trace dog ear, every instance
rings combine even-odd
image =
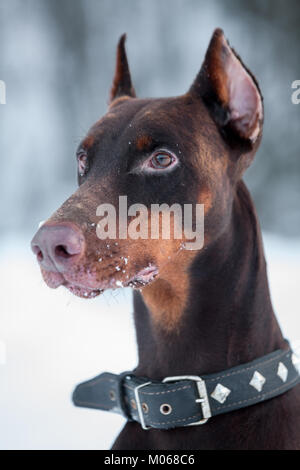
[[[255,142],[261,134],[263,121],[263,108],[262,97],[256,80],[249,70],[245,66],[239,57],[230,46],[225,37],[221,29],[216,29],[213,35],[207,51],[203,65],[190,90],[191,93],[195,93],[202,96],[204,101],[212,113],[214,119],[223,130],[231,132],[236,136],[251,143]]]
[[[126,34],[124,34],[120,37],[117,48],[117,53],[115,73],[112,86],[110,93],[110,103],[115,99],[124,95],[132,97],[136,97],[135,91],[132,84],[131,79],[127,58],[125,47]]]

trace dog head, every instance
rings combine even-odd
[[[45,283],[54,288],[63,285],[77,295],[88,298],[93,297],[106,289],[124,286],[143,287],[160,279],[178,275],[179,270],[188,268],[196,253],[215,241],[229,224],[237,185],[244,172],[253,159],[262,135],[263,113],[262,98],[256,80],[227,42],[222,31],[218,29],[214,32],[200,71],[188,92],[178,97],[155,99],[137,99],[132,83],[125,50],[125,36],[121,37],[117,50],[117,61],[108,110],[104,117],[94,124],[80,144],[76,153],[79,187],[41,227],[32,240],[32,248],[37,257]],[[195,207],[198,203],[204,208],[205,226],[204,237],[195,249],[186,249],[189,241],[198,238],[197,211],[193,210],[188,228],[184,227],[183,208],[187,205]],[[164,237],[163,219],[166,215],[170,232]]]

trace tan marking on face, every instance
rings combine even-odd
[[[189,293],[189,281],[188,268],[198,252],[197,250],[185,250],[181,247],[184,240],[184,233],[182,239],[174,239],[174,227],[175,221],[172,212],[170,220],[171,225],[170,232],[171,239],[166,239],[162,238],[162,215],[160,212],[159,235],[159,239],[151,239],[148,231],[148,240],[143,240],[139,239],[138,242],[132,240],[128,240],[122,244],[129,256],[130,262],[128,268],[131,268],[131,263],[140,262],[144,263],[146,267],[149,262],[157,266],[159,270],[159,274],[156,280],[149,284],[141,288],[142,295],[147,306],[154,324],[162,329],[170,331],[178,328],[186,305]],[[150,219],[148,219],[148,228],[150,228]]]
[[[200,192],[198,198],[198,203],[200,204],[204,204],[204,213],[205,215],[209,212],[212,207],[213,203],[213,195],[211,191],[207,188],[200,190]]]
[[[173,239],[169,240],[161,239],[162,233],[160,229],[160,239],[158,240],[148,240],[147,243],[140,247],[139,257],[147,255],[156,263],[159,269],[159,274],[156,280],[141,289],[144,301],[149,310],[154,325],[167,331],[179,331],[182,318],[188,301],[190,289],[189,268],[199,252],[198,250],[188,250],[180,249],[183,241],[191,241],[182,234],[182,240]],[[204,214],[208,213],[213,204],[213,192],[209,187],[199,190],[198,203],[204,204]],[[171,236],[172,238],[175,220],[171,212]],[[162,227],[162,215],[160,215],[160,228]],[[207,237],[205,235],[204,246],[207,241]],[[132,257],[136,256],[133,250]]]
[[[180,325],[187,303],[189,295],[189,276],[188,269],[198,251],[181,251],[168,263],[162,269],[157,280],[142,289],[142,294],[143,298],[150,312],[154,325],[167,331],[179,331]]]
[[[141,151],[143,150],[147,150],[150,146],[152,142],[152,138],[150,136],[146,135],[141,135],[136,141],[136,148]]]

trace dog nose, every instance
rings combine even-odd
[[[74,224],[65,224],[61,223],[57,224],[49,224],[45,223],[36,233],[31,243],[32,250],[36,255],[39,263],[45,270],[57,270],[60,272],[67,270],[70,266],[74,265],[84,252],[84,237],[82,231]]]

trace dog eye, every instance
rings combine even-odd
[[[153,156],[150,161],[151,166],[156,169],[163,169],[168,167],[172,164],[173,160],[173,157],[170,155],[169,154],[160,152]]]
[[[175,155],[168,151],[164,150],[160,150],[155,152],[147,162],[143,165],[144,169],[144,170],[153,172],[157,171],[170,170],[178,161]]]
[[[80,176],[84,176],[87,171],[88,166],[87,157],[87,153],[84,151],[79,151],[77,154],[78,168],[78,172]]]

